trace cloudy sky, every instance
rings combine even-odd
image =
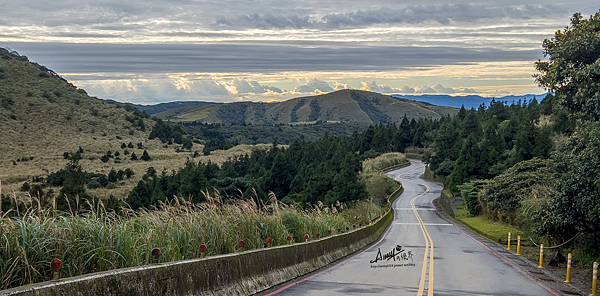
[[[190,0],[174,1],[152,0],[137,1],[109,0],[100,1],[78,0],[33,1],[28,0],[0,0],[0,47],[8,47],[54,70],[95,96],[137,103],[151,103],[178,100],[199,100],[222,101],[257,100],[269,101],[345,88],[354,88],[389,93],[416,94],[477,94],[493,96],[542,92],[531,77],[534,73],[533,62],[544,57],[540,44],[556,30],[566,26],[572,13],[592,14],[600,9],[597,0],[552,1],[514,0],[481,1],[387,0],[354,1],[285,0]]]

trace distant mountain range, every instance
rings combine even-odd
[[[444,115],[457,113],[457,109],[437,106],[430,104],[407,99],[395,98],[377,93],[359,90],[350,90],[346,89],[325,94],[291,99],[286,101],[269,103],[259,102],[214,103],[208,102],[173,102],[147,106],[137,105],[139,109],[155,117],[180,121],[197,121],[209,123],[246,124],[304,124],[318,122],[345,122],[365,124],[400,122],[404,116],[410,118],[439,118]]]
[[[457,108],[461,108],[463,106],[468,109],[473,108],[477,108],[482,104],[489,106],[490,102],[493,100],[510,104],[516,103],[520,101],[524,101],[528,103],[534,99],[540,102],[544,99],[547,94],[528,94],[524,95],[513,95],[496,98],[488,97],[484,97],[477,95],[456,96],[446,95],[392,95],[392,97],[412,100],[420,102],[423,102],[439,106],[444,106]]]

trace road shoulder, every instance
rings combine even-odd
[[[587,295],[583,290],[575,286],[569,286],[563,283],[561,276],[553,273],[545,269],[539,269],[537,265],[530,261],[513,253],[507,251],[505,247],[489,239],[474,231],[459,220],[449,215],[440,203],[440,196],[432,202],[436,209],[436,213],[443,219],[454,224],[474,240],[481,244],[490,253],[512,267],[516,270],[548,291],[550,295]]]

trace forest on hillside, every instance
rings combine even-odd
[[[441,120],[439,128],[431,134],[430,153],[426,159],[435,174],[444,177],[448,189],[454,194],[463,198],[470,215],[484,214],[491,219],[505,222],[524,228],[540,238],[556,243],[561,243],[578,236],[577,245],[589,254],[599,255],[597,247],[600,243],[600,37],[600,12],[587,19],[576,13],[567,28],[556,32],[553,38],[544,41],[543,46],[548,60],[536,62],[537,82],[552,93],[540,104],[535,101],[528,105],[506,106],[499,104],[477,110],[461,110],[458,116]]]

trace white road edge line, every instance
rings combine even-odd
[[[423,225],[428,226],[452,226],[455,224],[445,223],[423,223]],[[392,224],[399,225],[422,225],[419,223],[413,222],[415,223],[407,222],[395,222]]]

